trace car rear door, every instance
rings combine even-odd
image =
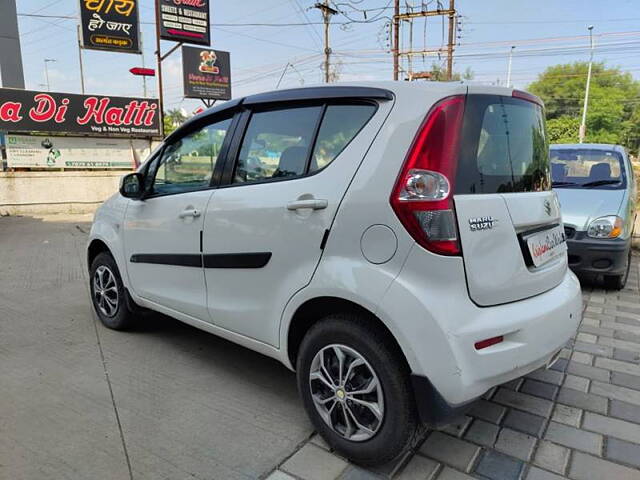
[[[533,296],[553,288],[561,282],[567,268],[566,246],[558,201],[550,186],[548,151],[543,110],[535,98],[516,92],[510,96],[482,92],[482,88],[470,87],[466,101],[458,169],[454,198],[470,298],[482,306],[501,304]]]
[[[203,252],[209,311],[213,324],[274,346],[278,345],[280,316],[286,304],[294,293],[308,284],[320,259],[324,242],[330,233],[332,222],[350,182],[391,108],[392,102],[387,100],[347,99],[327,102],[319,101],[249,105],[244,117],[244,134],[234,141],[233,162],[229,162],[226,177],[227,185],[219,187],[209,205],[204,227]]]

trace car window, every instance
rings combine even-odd
[[[333,161],[365,125],[375,112],[376,106],[362,104],[360,105],[329,105],[326,110],[315,146],[310,167],[310,173],[323,168]]]
[[[550,152],[552,179],[556,188],[586,188],[609,189],[623,188],[626,184],[622,156],[618,151],[588,148],[552,148]]]
[[[224,140],[231,123],[231,118],[209,125],[186,136],[167,146],[164,151],[157,167],[153,183],[152,194],[171,194],[200,189],[209,186]]]
[[[243,183],[285,178],[295,178],[305,173],[309,152],[319,117],[322,110],[322,106],[311,106],[258,112],[252,114],[241,146],[235,170],[233,183]]]

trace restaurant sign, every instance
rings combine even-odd
[[[193,47],[182,47],[184,97],[189,98],[213,99],[226,100],[231,99],[230,52]]]
[[[153,99],[54,93],[4,88],[0,88],[0,130],[11,132],[27,131],[32,132],[57,132],[71,134],[83,134],[101,136],[151,137],[160,135],[158,101]]]
[[[38,168],[131,169],[135,168],[135,158],[146,158],[150,152],[150,144],[148,140],[115,138],[96,139],[83,137],[56,137],[20,135],[9,134],[6,138],[6,144],[7,166],[11,168]]]
[[[209,7],[209,0],[155,0],[159,2],[160,18],[160,37],[165,40],[209,46],[210,42]]]
[[[80,0],[80,27],[83,48],[90,49],[103,50],[137,54],[141,52],[140,44],[138,4],[140,0]]]

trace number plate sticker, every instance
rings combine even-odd
[[[563,226],[558,226],[545,230],[531,235],[526,238],[527,245],[533,261],[534,266],[538,267],[550,261],[558,256],[563,254],[567,249],[565,234]]]

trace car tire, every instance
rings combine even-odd
[[[413,446],[419,434],[419,423],[407,366],[398,349],[393,347],[386,333],[358,314],[341,313],[329,315],[312,326],[302,341],[297,359],[297,373],[298,387],[304,406],[316,429],[331,448],[355,463],[363,465],[377,465],[387,463]],[[343,359],[342,377],[337,371],[340,354]],[[365,407],[359,401],[366,401],[373,408]],[[345,418],[346,414],[351,424],[350,430]],[[369,394],[354,392],[372,390]],[[377,381],[380,388],[371,388]],[[329,377],[332,387],[326,382]]]
[[[90,268],[90,291],[93,307],[102,324],[111,329],[120,330],[126,330],[132,326],[134,319],[134,312],[130,309],[126,291],[116,263],[110,253],[102,252],[95,257]]]
[[[629,275],[631,264],[631,259],[632,255],[631,252],[631,248],[630,248],[627,256],[625,273],[621,275],[604,275],[603,279],[605,288],[609,290],[622,290],[625,286]]]

